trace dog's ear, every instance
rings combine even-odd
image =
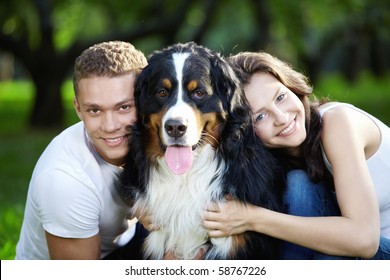
[[[151,68],[147,65],[142,71],[137,79],[135,86],[134,94],[135,104],[137,111],[137,116],[139,117],[143,115],[142,109],[143,107],[142,105],[146,98],[143,96],[148,93],[150,76],[151,76]]]
[[[216,54],[211,59],[211,71],[215,81],[214,88],[215,92],[222,97],[221,99],[223,102],[224,109],[228,112],[232,112],[237,105],[243,104],[243,93],[242,88],[238,79],[233,70],[226,60],[220,56]]]
[[[213,68],[212,66],[215,84],[215,93],[221,96],[221,100],[225,110],[228,114],[227,119],[222,135],[223,150],[230,151],[226,154],[234,153],[236,145],[241,145],[244,135],[248,129],[248,127],[252,125],[252,120],[251,111],[246,101],[242,87],[233,69],[225,59],[218,55],[213,58]]]

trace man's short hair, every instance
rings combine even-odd
[[[112,41],[108,42],[103,42],[92,46],[85,50],[75,61],[73,80],[74,89],[76,94],[77,94],[78,85],[81,79],[96,77],[112,77],[124,75],[133,72],[138,75],[147,64],[147,61],[145,55],[131,44],[127,42],[117,41]]]

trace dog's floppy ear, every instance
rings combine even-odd
[[[228,113],[232,112],[237,105],[240,105],[244,103],[242,89],[239,81],[233,70],[226,60],[217,54],[212,56],[211,61],[212,68],[211,72],[214,77],[215,85],[215,90],[216,94],[221,95],[223,103],[224,108]]]
[[[213,66],[212,69],[212,73],[214,76],[216,94],[219,95],[225,110],[228,113],[226,125],[222,133],[222,149],[226,151],[226,155],[230,154],[230,152],[235,150],[236,145],[241,145],[242,140],[249,126],[252,126],[251,116],[251,112],[244,96],[244,93],[239,80],[229,63],[225,59],[218,55],[215,55],[212,59]]]
[[[135,87],[134,93],[135,105],[137,109],[137,117],[139,117],[143,115],[142,108],[143,108],[142,103],[145,102],[145,97],[143,100],[142,97],[142,93],[147,93],[149,88],[149,82],[151,74],[151,68],[147,66],[142,70],[136,82]]]

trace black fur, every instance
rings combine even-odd
[[[148,65],[141,74],[136,84],[135,97],[138,118],[136,123],[132,128],[132,134],[129,143],[129,152],[122,178],[121,192],[123,197],[131,203],[144,194],[149,178],[149,169],[154,160],[144,156],[150,140],[148,121],[149,113],[155,113],[162,109],[163,104],[149,101],[154,98],[151,86],[156,73],[161,72],[169,76],[169,61],[170,54],[177,52],[190,52],[189,64],[197,66],[190,69],[185,69],[185,72],[200,71],[210,85],[213,95],[205,102],[193,105],[203,112],[218,112],[218,119],[221,137],[216,150],[216,157],[226,162],[226,171],[223,176],[223,192],[243,202],[257,205],[277,211],[283,211],[282,196],[284,181],[284,175],[281,166],[269,151],[265,149],[254,133],[251,113],[237,78],[228,63],[218,54],[194,43],[177,44],[161,51],[154,52],[149,58]],[[240,249],[236,255],[232,255],[231,259],[277,259],[277,241],[272,238],[253,232],[245,232],[246,246]]]

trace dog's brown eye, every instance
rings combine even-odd
[[[202,91],[196,91],[193,93],[194,97],[199,98],[201,98],[206,94]]]
[[[157,93],[158,96],[162,98],[166,97],[168,94],[166,90],[159,90]]]

